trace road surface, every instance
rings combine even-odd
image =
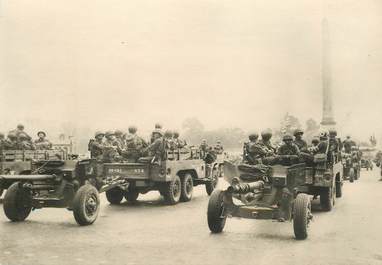
[[[94,225],[86,227],[77,226],[70,212],[65,209],[47,209],[34,211],[24,223],[10,223],[0,210],[0,265],[11,265],[108,264],[151,264],[155,265],[190,264],[198,264],[202,265],[215,264],[298,265],[319,265],[323,264],[334,265],[351,265],[382,264],[382,182],[377,181],[379,176],[377,167],[373,172],[363,171],[361,178],[356,184],[345,183],[343,197],[337,201],[333,212],[320,212],[317,204],[314,213],[314,220],[311,224],[309,238],[304,241],[295,241],[293,234],[292,224],[267,221],[259,221],[240,219],[228,219],[224,232],[218,235],[210,234],[206,221],[206,210],[208,199],[203,187],[197,187],[192,201],[174,206],[166,206],[156,191],[140,197],[138,205],[131,205],[125,202],[119,206],[110,206],[102,195],[102,208],[98,219]]]

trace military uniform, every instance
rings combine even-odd
[[[345,153],[351,153],[351,148],[356,145],[354,141],[349,138],[347,138],[347,139],[343,141],[343,145]]]
[[[149,156],[155,158],[156,161],[160,161],[165,159],[165,141],[163,137],[161,137],[156,139],[155,139],[152,144],[148,146],[146,150],[149,152]]]
[[[6,150],[17,150],[18,148],[18,143],[16,139],[12,139],[8,138],[5,141],[4,139],[3,145],[3,149]]]
[[[280,155],[293,155],[300,156],[300,151],[297,145],[293,143],[289,144],[284,144],[279,148],[278,153]]]
[[[134,133],[131,133],[127,135],[126,140],[126,145],[124,150],[122,153],[123,157],[129,160],[131,160],[131,162],[136,162],[138,159],[142,154],[144,148],[147,147],[147,143],[140,137]]]
[[[296,145],[297,145],[297,146],[301,152],[307,151],[308,146],[306,141],[302,139],[295,139],[293,143]]]
[[[47,150],[52,149],[52,144],[49,140],[44,137],[46,137],[46,133],[42,131],[41,131],[36,134],[40,137],[38,139],[34,141],[34,142],[36,149],[41,150]],[[44,136],[39,136],[42,135]]]

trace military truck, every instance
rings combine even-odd
[[[342,156],[343,173],[343,177],[345,180],[349,180],[350,182],[354,182],[354,180],[358,180],[360,177],[361,163],[353,152],[351,153],[343,153]]]
[[[303,239],[307,238],[309,225],[312,218],[311,207],[311,196],[307,195],[301,187],[311,183],[311,177],[307,174],[305,164],[297,164],[289,166],[278,164],[269,166],[263,165],[257,165],[253,166],[241,164],[237,165],[227,161],[224,162],[224,177],[230,185],[226,190],[222,190],[216,189],[211,196],[208,204],[207,219],[209,228],[212,233],[219,233],[223,231],[227,217],[237,217],[264,220],[273,220],[286,221],[293,220],[293,226],[296,239]]]
[[[307,185],[302,188],[301,191],[314,196],[314,199],[319,196],[322,209],[330,212],[335,204],[335,198],[339,198],[342,197],[343,189],[343,168],[341,160],[339,156],[340,155],[328,153],[330,154],[316,154],[314,157],[313,165],[306,167],[306,175],[309,181],[307,181]]]
[[[369,171],[369,170],[373,170],[374,164],[373,165],[373,160],[375,156],[376,152],[376,149],[371,147],[360,147],[360,152],[361,150],[362,155],[361,159],[360,164],[361,169],[364,168]]]
[[[165,158],[160,161],[152,161],[151,159],[143,158],[139,159],[136,163],[127,162],[111,163],[106,163],[103,165],[104,185],[100,191],[105,191],[107,200],[112,204],[119,204],[123,198],[130,202],[136,201],[139,195],[155,190],[160,192],[168,204],[172,205],[182,201],[186,202],[192,200],[193,191],[193,187],[199,185],[205,185],[206,191],[209,196],[215,188],[218,182],[219,170],[219,163],[215,162],[207,163],[202,159],[198,148],[183,148],[176,150],[166,150]]]

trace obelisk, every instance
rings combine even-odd
[[[321,126],[326,129],[334,128],[336,124],[333,114],[333,109],[331,80],[330,53],[330,42],[329,33],[328,22],[325,17],[322,21],[322,57],[321,70],[323,98],[323,109],[322,117]]]

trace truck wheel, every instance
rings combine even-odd
[[[106,192],[106,197],[110,204],[120,204],[124,196],[124,192],[119,188],[114,188],[107,191]]]
[[[224,195],[223,191],[219,190],[215,190],[211,195],[208,205],[207,216],[208,224],[209,228],[212,233],[219,233],[223,231],[226,221],[227,216],[224,215],[224,206],[223,195]]]
[[[349,178],[351,183],[353,183],[354,182],[355,174],[354,168],[350,168],[349,173]]]
[[[75,219],[78,224],[83,226],[92,224],[97,218],[99,211],[100,205],[100,201],[98,192],[96,188],[90,184],[86,184],[79,188],[74,197],[72,205],[73,209],[73,214]]]
[[[181,194],[181,181],[178,175],[176,175],[173,180],[167,183],[165,183],[165,186],[163,191],[163,195],[166,202],[171,205],[177,204],[179,202]]]
[[[341,182],[337,182],[336,180],[336,197],[338,198],[342,197],[342,193],[343,183]]]
[[[2,188],[0,188],[0,198],[2,196],[4,189]]]
[[[139,192],[134,190],[129,191],[131,190],[127,191],[124,195],[125,199],[129,202],[136,202],[139,195]]]
[[[211,180],[206,183],[205,185],[206,191],[208,195],[211,195],[218,183],[219,173],[220,172],[216,169],[215,168],[212,172]]]
[[[193,195],[193,179],[191,174],[187,173],[181,178],[181,195],[180,200],[184,202],[186,202],[191,200]]]
[[[323,210],[327,211],[331,211],[335,203],[335,193],[334,195],[336,189],[330,188],[326,188],[325,190],[320,193],[320,203]]]
[[[301,240],[306,239],[308,235],[308,228],[310,221],[312,217],[311,212],[311,203],[308,195],[301,193],[299,194],[298,194],[294,202],[293,215],[293,224],[294,232],[296,239]]]
[[[32,208],[31,203],[32,199],[30,194],[24,189],[19,186],[19,181],[11,185],[8,189],[4,197],[3,206],[4,212],[8,219],[14,222],[24,221],[30,213]]]

